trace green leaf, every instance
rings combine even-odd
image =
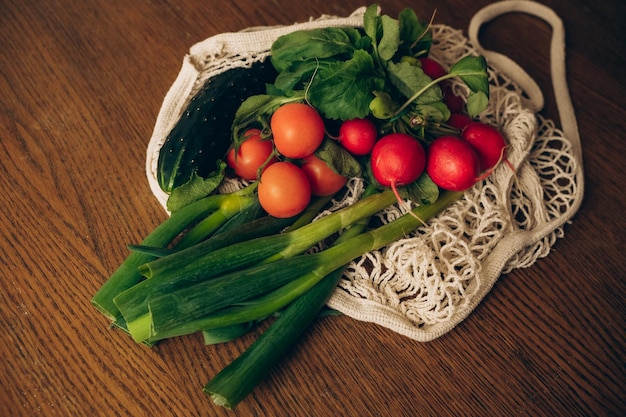
[[[371,44],[371,39],[367,36],[363,36],[362,32],[359,29],[351,27],[342,27],[341,30],[344,31],[350,40],[350,43],[357,49],[367,49]]]
[[[450,111],[448,107],[443,102],[440,101],[431,103],[423,104],[417,104],[415,107],[416,112],[427,119],[432,122],[443,122],[447,120],[450,116]]]
[[[363,18],[363,28],[366,34],[371,38],[373,43],[377,44],[379,36],[379,25],[380,17],[378,14],[378,4],[372,4],[366,8]]]
[[[372,39],[368,36],[361,36],[359,39],[354,42],[355,49],[360,49],[364,50],[371,51],[372,45]]]
[[[328,27],[330,28],[322,28],[298,31],[293,32],[282,36],[276,39],[271,47],[271,61],[274,66],[279,72],[289,67],[293,62],[314,59],[322,59],[345,54],[349,57],[355,49],[350,36],[346,31],[340,28]]]
[[[379,91],[373,91],[374,97],[370,103],[369,106],[372,115],[376,118],[382,120],[390,119],[395,113],[398,107],[389,94],[385,92]]]
[[[409,8],[405,8],[399,13],[398,18],[400,29],[400,38],[401,42],[410,45],[414,42],[421,36],[424,31],[424,29],[417,16],[413,9]]]
[[[305,88],[310,81],[316,71],[323,66],[336,61],[332,60],[308,60],[306,61],[298,61],[293,63],[288,67],[279,73],[274,82],[274,86],[283,92],[283,94],[287,94],[291,91]]]
[[[378,45],[378,54],[380,58],[386,61],[392,59],[398,49],[398,47],[400,40],[400,29],[398,21],[386,15],[381,16],[382,36]]]
[[[467,55],[455,63],[450,69],[449,73],[458,77],[474,92],[483,92],[488,98],[489,94],[489,88],[487,66],[485,58],[482,56],[477,56]]]
[[[467,98],[467,110],[470,117],[475,117],[487,108],[489,100],[488,96],[484,92],[480,91],[481,92],[470,92]]]
[[[399,55],[403,56],[410,55],[418,56],[427,54],[432,44],[432,35],[428,27],[428,23],[419,21],[418,17],[412,8],[405,8],[399,13],[398,18],[400,30],[400,36]]]
[[[325,139],[315,153],[317,157],[326,162],[335,172],[348,178],[361,176],[362,172],[362,167],[358,160],[332,139]]]
[[[266,84],[266,90],[265,94],[267,95],[274,96],[281,96],[285,95],[286,96],[290,96],[294,94],[286,94],[285,92],[278,88],[273,84]]]
[[[400,191],[403,196],[413,201],[424,205],[433,204],[439,197],[439,188],[426,173],[423,173],[416,181],[406,186]]]
[[[174,212],[193,202],[209,195],[219,186],[223,179],[226,166],[225,162],[218,160],[217,162],[218,168],[206,178],[200,177],[195,170],[190,179],[186,183],[179,186],[172,191],[167,201],[167,207],[170,212]]]
[[[406,97],[409,99],[433,81],[424,73],[422,69],[405,61],[397,63],[389,62],[388,71],[390,82]],[[432,103],[442,101],[443,97],[440,87],[435,84],[427,89],[415,99],[415,103],[422,104]]]
[[[364,50],[356,50],[351,60],[339,61],[320,69],[309,88],[308,95],[309,102],[329,119],[345,120],[364,117],[368,115],[370,102],[373,97],[373,91],[382,89],[385,81],[376,73],[372,56]]]

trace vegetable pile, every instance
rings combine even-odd
[[[214,76],[194,97],[160,150],[158,183],[169,195],[170,216],[137,245],[130,245],[130,254],[93,297],[92,304],[138,343],[152,345],[163,339],[202,331],[206,344],[229,341],[251,330],[260,321],[271,319],[271,324],[253,345],[203,387],[216,404],[231,408],[245,398],[317,317],[342,276],[345,265],[367,252],[385,247],[415,230],[462,196],[463,192],[488,176],[506,157],[506,144],[499,130],[478,121],[476,117],[486,108],[489,96],[487,66],[483,56],[466,56],[447,69],[428,55],[433,41],[429,23],[419,20],[414,10],[405,9],[395,18],[379,14],[377,4],[366,9],[362,27],[325,28],[296,31],[277,38],[272,46],[269,60]],[[355,180],[365,185],[356,203],[320,216],[333,200],[348,192]],[[396,203],[406,214],[387,223],[376,220],[376,214]],[[221,194],[218,187],[229,179],[239,183],[238,190]],[[455,94],[451,82],[463,83],[466,95]]]

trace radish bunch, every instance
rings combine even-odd
[[[458,135],[444,135],[435,138],[427,145],[421,140],[409,134],[396,132],[384,134],[379,138],[375,137],[373,123],[366,120],[346,121],[341,127],[340,144],[356,155],[369,155],[372,176],[381,186],[391,188],[400,200],[397,188],[409,185],[425,174],[441,189],[452,191],[463,191],[469,189],[478,181],[487,177],[501,161],[506,161],[506,142],[500,131],[494,127],[474,120],[462,114],[455,114],[450,119],[450,125],[458,129]]]
[[[478,181],[487,177],[501,161],[506,161],[506,143],[502,134],[495,127],[476,121],[471,121],[463,127],[459,136],[442,136],[435,139],[429,146],[426,171],[434,183],[444,189],[452,191],[462,191],[471,187]]]

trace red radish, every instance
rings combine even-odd
[[[447,72],[440,63],[431,58],[425,57],[419,59],[422,69],[427,76],[434,80],[443,76],[447,74]]]
[[[418,179],[423,172],[426,162],[425,150],[420,142],[412,136],[402,133],[392,133],[383,137],[374,145],[371,155],[371,167],[373,176],[381,185],[392,189],[399,203],[403,203],[397,190],[397,186],[406,185],[411,183]]]
[[[454,93],[448,80],[442,80],[439,84],[443,94],[444,102],[452,113],[456,113],[460,112],[465,104],[463,98]],[[420,59],[422,69],[426,75],[435,80],[448,74],[448,71],[438,62],[431,58],[425,57]]]
[[[443,96],[443,100],[450,112],[455,113],[459,113],[464,110],[465,103],[462,97],[456,94],[453,90],[449,81],[450,80],[443,80],[440,84],[442,91]]]
[[[459,113],[452,113],[448,119],[446,123],[447,124],[457,129],[462,130],[469,124],[473,121],[471,117],[467,115]]]
[[[366,119],[351,119],[343,122],[340,127],[338,137],[339,143],[349,152],[354,155],[365,155],[370,153],[378,136],[377,128],[373,121]]]
[[[473,186],[479,178],[480,168],[480,161],[477,153],[471,145],[465,140],[455,136],[442,136],[435,139],[431,144],[428,150],[428,156],[426,164],[426,171],[433,182],[443,189],[453,191],[463,191]]]
[[[476,150],[480,159],[481,171],[489,170],[495,167],[500,161],[505,160],[506,143],[500,131],[494,127],[480,122],[474,121],[465,126],[460,136],[473,146]]]

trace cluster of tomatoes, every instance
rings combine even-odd
[[[260,129],[250,129],[244,133],[246,140],[236,149],[231,149],[227,156],[227,163],[238,177],[248,180],[259,179],[258,195],[261,206],[272,216],[284,218],[295,216],[305,209],[313,196],[325,196],[335,194],[346,184],[347,178],[337,173],[314,154],[325,138],[325,127],[323,119],[317,110],[305,103],[289,103],[281,106],[273,114],[270,120],[271,136],[265,139]]]

